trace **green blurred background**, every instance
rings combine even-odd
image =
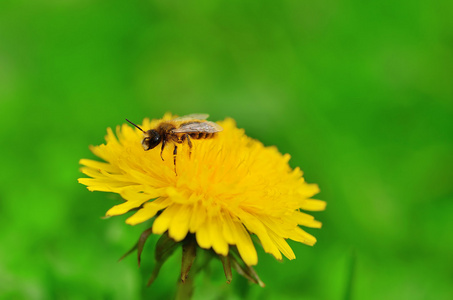
[[[453,22],[453,1],[303,1],[238,0],[196,1],[89,1],[85,0],[5,1],[0,2],[0,161],[2,168],[0,198],[0,299],[167,299],[172,296],[179,270],[179,252],[164,267],[155,285],[148,289],[144,287],[152,266],[155,237],[147,244],[143,268],[138,269],[134,255],[117,264],[117,259],[135,243],[139,235],[150,224],[142,224],[134,227],[124,224],[125,216],[102,220],[104,212],[119,201],[108,193],[91,193],[78,183],[80,158],[94,158],[87,145],[102,143],[107,128],[123,123],[125,117],[140,123],[143,117],[160,118],[167,110],[176,114],[209,113],[213,121],[232,116],[249,135],[292,155],[291,166],[301,166],[308,182],[319,183],[322,192],[318,197],[328,202],[327,211],[314,214],[324,224],[322,230],[308,230],[319,239],[314,247],[291,243],[298,259],[280,263],[260,249],[257,269],[267,288],[252,286],[235,274],[231,285],[226,285],[220,263],[212,263],[209,273],[198,278],[195,299],[453,299]]]

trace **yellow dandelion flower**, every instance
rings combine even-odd
[[[116,137],[111,129],[107,129],[106,144],[91,147],[91,151],[106,162],[84,159],[80,161],[82,172],[92,178],[82,178],[78,180],[91,191],[117,192],[125,201],[107,211],[106,216],[121,215],[138,208],[136,212],[125,221],[133,226],[155,217],[152,227],[152,234],[166,234],[177,243],[192,233],[199,247],[212,250],[222,256],[227,256],[232,246],[236,247],[241,259],[249,266],[257,264],[258,256],[250,235],[255,233],[266,252],[281,260],[283,255],[289,259],[294,259],[295,255],[286,239],[313,245],[317,240],[298,225],[320,229],[321,223],[303,211],[319,211],[325,209],[325,201],[309,199],[319,192],[318,185],[306,183],[299,168],[292,170],[288,164],[291,155],[283,155],[274,147],[265,147],[261,142],[246,136],[243,129],[238,129],[231,118],[217,123],[224,129],[215,138],[209,139],[192,140],[193,147],[190,155],[187,143],[179,144],[176,160],[176,174],[173,159],[173,147],[166,146],[160,158],[160,146],[145,152],[141,144],[143,133],[127,124],[116,127]],[[167,113],[162,120],[144,120],[140,127],[146,130],[154,128],[160,123],[174,118]]]

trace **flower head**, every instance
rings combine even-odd
[[[211,249],[221,256],[227,256],[232,245],[236,246],[241,259],[249,266],[257,264],[258,258],[250,234],[256,234],[264,250],[280,260],[283,255],[292,260],[296,257],[286,240],[290,239],[312,246],[317,240],[298,226],[321,228],[321,223],[300,210],[317,211],[325,209],[325,202],[309,198],[319,192],[318,185],[305,183],[299,168],[292,170],[288,164],[290,156],[280,154],[276,147],[266,147],[260,142],[246,136],[243,129],[238,129],[231,118],[217,123],[225,129],[212,139],[192,139],[193,148],[190,155],[187,143],[179,144],[176,160],[176,174],[173,159],[173,146],[166,146],[160,158],[160,146],[145,152],[141,144],[143,132],[126,124],[116,127],[116,137],[109,127],[105,145],[91,147],[91,151],[106,162],[82,159],[82,172],[92,178],[82,178],[78,181],[87,186],[90,191],[101,191],[119,193],[125,202],[115,206],[106,212],[107,216],[121,215],[138,208],[136,212],[125,221],[132,226],[155,217],[151,231],[156,234],[166,233],[177,243],[192,234],[200,248]],[[174,118],[167,113],[162,120],[144,120],[140,127],[146,130],[155,128],[159,123]]]

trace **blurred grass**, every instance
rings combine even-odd
[[[2,178],[0,200],[0,299],[144,299],[165,299],[173,294],[180,259],[176,256],[164,267],[156,285],[146,290],[144,285],[152,264],[152,241],[148,246],[148,258],[144,255],[145,267],[138,271],[133,256],[120,263],[115,261],[133,245],[146,224],[134,227],[124,225],[125,216],[104,220],[99,219],[117,200],[109,194],[89,192],[77,183],[79,158],[94,158],[87,145],[102,143],[106,128],[123,123],[125,118],[140,121],[143,117],[160,118],[166,110],[181,115],[196,112],[209,113],[214,121],[231,115],[249,135],[292,155],[291,165],[302,167],[307,181],[318,183],[322,192],[318,197],[328,202],[327,211],[315,214],[324,224],[322,230],[310,230],[319,240],[314,248],[291,243],[298,259],[280,263],[260,250],[260,262],[257,269],[267,288],[251,287],[236,275],[231,286],[224,285],[221,266],[213,262],[210,275],[198,278],[196,298],[261,299],[343,299],[346,293],[353,299],[452,299],[453,191],[451,180],[453,173],[453,4],[449,1],[382,1],[374,3],[355,1],[196,1],[188,3],[177,1],[4,1],[0,3],[0,126]],[[355,254],[354,276],[347,293],[351,269],[351,248]]]

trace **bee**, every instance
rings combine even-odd
[[[160,154],[161,158],[164,161],[162,154],[167,143],[173,143],[174,145],[173,155],[175,172],[176,174],[176,168],[177,144],[183,144],[186,140],[189,147],[189,158],[191,153],[192,145],[191,139],[207,139],[214,138],[218,132],[224,130],[221,126],[213,122],[205,120],[210,116],[207,114],[191,114],[159,123],[156,128],[146,131],[141,128],[127,119],[126,120],[144,133],[144,137],[141,143],[145,151],[152,149],[162,143]]]

